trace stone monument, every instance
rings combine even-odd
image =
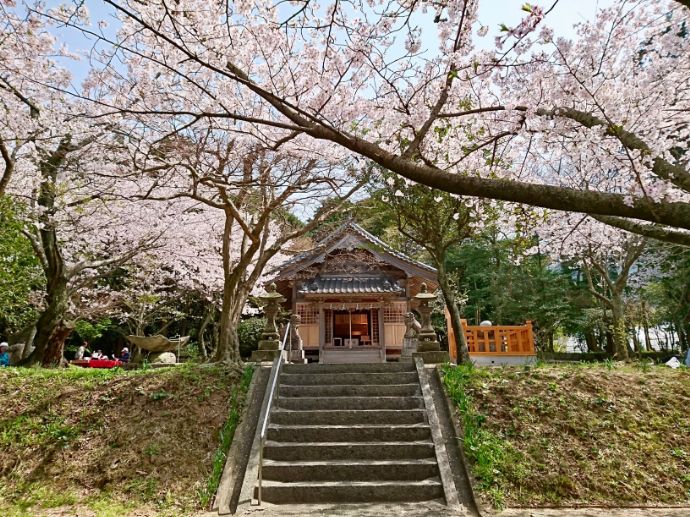
[[[135,363],[141,363],[144,358],[144,353],[146,353],[150,362],[154,363],[175,364],[177,361],[177,357],[174,352],[178,351],[188,343],[190,336],[186,336],[170,339],[164,336],[158,334],[153,336],[142,336],[130,335],[126,336],[127,341],[134,346],[132,357],[130,362]]]
[[[286,301],[284,297],[276,291],[276,287],[275,283],[271,283],[266,289],[267,293],[258,297],[263,303],[263,307],[266,319],[266,325],[260,339],[258,346],[258,350],[252,352],[250,360],[254,362],[273,361],[280,353],[280,338],[276,322],[276,318],[280,308],[280,304]]]
[[[417,351],[412,353],[412,357],[419,357],[423,359],[425,364],[444,363],[450,361],[450,357],[447,351],[442,351],[436,335],[432,327],[430,318],[432,309],[428,304],[437,297],[433,293],[428,293],[426,283],[422,283],[420,291],[414,298],[419,301],[418,311],[421,316],[421,328],[418,334]]]
[[[421,324],[417,321],[413,312],[409,312],[404,315],[404,320],[406,327],[406,331],[403,340],[403,347],[400,360],[407,362],[413,360],[412,353],[417,352],[418,336],[419,332],[421,329]]]

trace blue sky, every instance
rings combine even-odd
[[[546,19],[547,25],[554,29],[555,34],[569,37],[575,35],[572,26],[576,23],[592,19],[598,7],[607,7],[613,4],[612,0],[559,0],[556,6]],[[485,0],[480,2],[479,15],[479,21],[485,25],[489,25],[491,32],[495,31],[501,23],[511,26],[515,25],[525,14],[520,8],[524,4],[524,0]],[[553,0],[531,0],[530,4],[536,4],[547,10],[553,4]],[[498,33],[494,32],[494,36]]]
[[[573,24],[593,18],[598,7],[605,7],[611,4],[613,0],[559,0],[555,8],[546,19],[546,24],[554,29],[555,34],[559,36],[570,37],[574,35]],[[502,23],[511,26],[516,25],[525,14],[521,9],[526,0],[480,0],[479,20],[482,25],[488,25],[490,30],[487,36],[477,43],[479,47],[489,48],[493,46],[494,37],[500,33],[499,27]],[[114,17],[112,8],[99,0],[86,0],[85,4],[89,10],[93,26],[100,20],[106,20],[109,24],[108,32],[112,33],[117,25],[117,21]],[[72,51],[87,50],[94,44],[78,32],[62,28],[55,31],[61,41],[65,42]],[[76,61],[64,61],[64,65],[72,71],[75,85],[79,85],[88,72],[89,64],[86,60]],[[553,0],[531,0],[534,4],[539,5],[546,9],[553,4]],[[56,5],[63,2],[49,0],[48,4]]]

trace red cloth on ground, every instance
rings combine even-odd
[[[113,368],[119,366],[123,364],[120,360],[111,360],[93,359],[89,361],[88,367],[93,368]]]

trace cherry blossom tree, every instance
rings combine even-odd
[[[411,180],[452,193],[490,198],[594,215],[604,222],[658,238],[689,244],[690,217],[688,155],[689,127],[688,51],[690,44],[686,31],[690,10],[684,0],[620,0],[599,12],[595,20],[580,24],[574,42],[560,38],[547,26],[551,8],[525,4],[523,22],[507,28],[492,50],[475,49],[472,36],[486,33],[477,20],[478,0],[463,0],[433,4],[421,2],[339,2],[323,5],[308,1],[287,5],[273,1],[234,3],[200,0],[139,2],[124,0],[104,0],[120,17],[122,27],[113,41],[97,31],[82,30],[112,46],[98,55],[103,65],[92,77],[94,88],[103,94],[122,74],[113,63],[123,60],[136,75],[125,95],[89,96],[107,110],[124,115],[152,113],[178,117],[180,128],[189,128],[209,119],[234,121],[236,129],[278,142],[301,135],[321,143],[323,151],[341,147]]]
[[[611,312],[610,329],[614,357],[625,361],[629,358],[625,295],[632,275],[641,276],[639,260],[648,243],[644,237],[616,229],[589,217],[572,214],[565,219],[551,216],[546,225],[540,226],[541,241],[549,252],[558,258],[579,263],[586,278],[590,293],[603,307]]]
[[[0,183],[0,192],[11,196],[25,205],[27,224],[24,233],[41,265],[45,279],[45,291],[42,297],[32,352],[25,360],[26,364],[56,365],[61,362],[64,342],[71,332],[75,318],[88,316],[110,306],[108,289],[99,284],[99,280],[143,251],[155,245],[161,236],[160,225],[161,213],[139,204],[135,208],[115,180],[113,171],[122,166],[121,144],[114,121],[85,119],[80,114],[93,104],[85,105],[60,91],[70,83],[70,74],[56,63],[55,56],[70,56],[65,49],[55,48],[56,40],[50,34],[44,18],[32,12],[22,19],[10,8],[13,2],[3,2],[2,6],[6,31],[0,43],[0,99],[3,122],[0,132],[0,149],[4,162],[4,169]]]
[[[149,133],[132,152],[132,162],[139,175],[132,178],[143,199],[171,201],[200,205],[197,210],[214,222],[214,230],[199,233],[209,249],[215,250],[215,263],[207,264],[206,271],[215,276],[222,298],[220,314],[218,343],[212,361],[236,362],[240,360],[237,327],[249,296],[257,287],[267,266],[285,259],[282,250],[292,241],[311,231],[360,188],[366,175],[357,181],[352,181],[353,172],[314,153],[307,153],[298,146],[287,143],[267,149],[257,138],[233,135],[231,127],[221,132],[217,126],[186,132],[163,131],[159,139]],[[295,217],[294,212],[301,212],[309,219],[305,224]],[[158,130],[166,124],[159,121]],[[150,120],[148,130],[155,126]]]

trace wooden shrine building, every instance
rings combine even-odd
[[[397,359],[401,354],[406,326],[404,320],[405,314],[415,309],[416,301],[413,297],[419,293],[421,284],[426,283],[431,293],[438,288],[436,269],[413,259],[397,251],[353,222],[347,222],[321,241],[311,250],[299,254],[281,265],[275,272],[274,280],[278,291],[286,298],[285,307],[301,317],[300,331],[306,356],[311,362],[336,363],[383,362]],[[490,344],[487,340],[486,352],[496,351],[496,355],[507,355],[506,342]],[[468,345],[472,338],[476,342],[476,335],[468,331]],[[455,343],[451,342],[450,354],[455,358]],[[532,342],[530,355],[535,355]]]
[[[418,293],[422,282],[426,282],[430,291],[437,289],[436,270],[398,252],[353,222],[347,222],[322,241],[318,242],[313,250],[299,254],[281,266],[274,280],[280,293],[287,299],[286,306],[301,317],[300,333],[307,358],[311,361],[328,362],[383,362],[400,356],[405,329],[404,316],[410,309],[410,298]]]

